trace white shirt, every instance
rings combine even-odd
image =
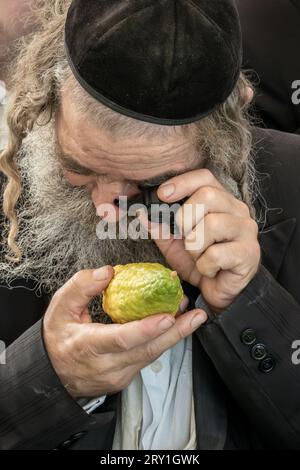
[[[134,379],[127,389],[123,391],[121,399],[122,405],[118,413],[113,446],[113,450],[196,450],[196,437],[192,377],[192,338],[190,337],[179,342],[172,348],[164,352],[160,358],[142,370]],[[87,413],[91,413],[106,400],[104,396],[87,404],[84,408]]]

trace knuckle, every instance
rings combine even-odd
[[[254,265],[257,266],[259,262],[261,255],[261,250],[258,241],[253,242],[248,242],[244,244],[236,255],[237,263],[240,268],[240,273],[246,277]]]
[[[219,247],[215,244],[208,248],[208,249],[206,252],[207,259],[213,264],[218,262],[219,258]]]
[[[196,267],[198,271],[198,272],[202,273],[203,265],[203,256],[201,256],[196,262]]]
[[[151,362],[161,355],[157,344],[156,341],[154,341],[149,343],[148,344],[146,348],[146,357],[149,362]]]
[[[248,267],[247,266],[247,262],[249,257],[248,255],[248,252],[249,246],[247,250],[246,246],[245,249],[236,253],[235,254],[235,263],[240,269],[244,266]]]
[[[98,352],[93,345],[87,344],[87,345],[83,347],[80,351],[82,357],[88,358],[87,357],[98,360],[102,355],[102,353]]]
[[[122,335],[120,331],[119,333],[115,335],[113,340],[114,342],[114,346],[115,346],[122,351],[129,351],[131,348],[129,344],[123,334]]]
[[[189,333],[187,325],[183,324],[179,324],[176,329],[177,338],[177,342],[186,337]]]
[[[208,204],[214,201],[216,196],[216,189],[210,186],[205,186],[199,190],[199,196],[204,203],[204,204]]]
[[[258,225],[254,219],[250,218],[248,218],[247,221],[248,228],[250,232],[252,232],[257,238],[258,232],[259,230]]]
[[[246,215],[245,216],[250,218],[250,210],[246,203],[238,199],[237,200],[237,204],[238,208],[242,214]]]

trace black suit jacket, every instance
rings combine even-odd
[[[254,134],[255,142],[255,158],[261,186],[256,202],[258,212],[262,214],[260,239],[263,252],[263,265],[253,280],[230,307],[217,317],[213,317],[193,335],[193,378],[198,449],[225,449],[300,448],[300,366],[292,364],[292,342],[300,338],[300,290],[299,286],[300,242],[299,224],[300,216],[300,137],[272,131],[255,130]],[[0,449],[48,449],[59,448],[82,449],[110,449],[112,445],[119,395],[109,397],[103,406],[89,416],[66,391],[53,369],[43,342],[42,319],[49,301],[46,296],[37,297],[31,284],[20,281],[11,289],[4,285],[0,287],[0,338],[10,344],[7,353],[7,364],[0,366]],[[259,354],[268,356],[259,361]]]
[[[244,48],[244,68],[256,71],[253,82],[257,85],[257,95],[255,99],[255,110],[257,115],[267,127],[287,132],[300,133],[300,104],[292,103],[292,94],[297,91],[292,89],[293,82],[300,81],[300,0],[236,0],[242,25]],[[297,92],[298,101],[300,96],[300,92]]]

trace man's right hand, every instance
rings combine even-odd
[[[207,320],[206,313],[198,309],[188,312],[175,318],[166,314],[160,314],[122,325],[116,324],[96,324],[92,322],[88,312],[88,305],[95,296],[100,295],[112,279],[114,272],[112,266],[107,266],[95,271],[91,270],[82,271],[73,276],[53,297],[44,318],[44,340],[52,364],[62,383],[73,397],[96,397],[115,393],[126,388],[140,370],[154,361],[165,351],[172,347],[183,338],[189,336]]]

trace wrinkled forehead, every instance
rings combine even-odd
[[[182,133],[179,128],[169,128],[169,132],[160,133],[158,126],[153,125],[152,135],[130,132],[129,138],[123,135],[118,137],[117,133],[112,134],[107,130],[103,130],[100,124],[95,124],[92,119],[78,112],[75,102],[69,94],[65,93],[62,97],[60,108],[56,116],[56,131],[58,146],[62,155],[71,158],[81,165],[99,173],[107,171],[132,173],[146,169],[151,170],[167,169],[180,171],[196,163],[199,158],[199,153],[191,139]],[[133,125],[139,126],[139,122],[132,120]]]

